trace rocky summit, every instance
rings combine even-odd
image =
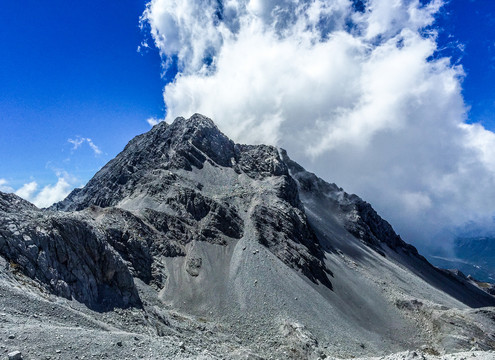
[[[12,194],[0,193],[0,334],[5,352],[20,359],[65,359],[84,358],[129,359],[313,359],[385,356],[391,358],[453,359],[459,351],[470,351],[462,356],[495,359],[495,298],[465,277],[433,267],[363,200],[305,170],[280,149],[264,145],[240,145],[227,138],[209,118],[196,114],[189,119],[178,118],[171,124],[162,122],[133,140],[83,187],[48,209],[40,209]]]

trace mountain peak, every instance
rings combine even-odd
[[[182,117],[178,117],[171,122],[173,123],[168,123],[165,121],[161,121],[154,125],[151,131],[156,132],[161,132],[171,127],[175,129],[181,129],[187,131],[192,131],[204,129],[209,129],[213,130],[220,131],[213,121],[209,118],[205,116],[198,113],[194,113],[191,117],[187,118]]]
[[[178,117],[173,121],[172,125],[181,126],[187,128],[194,128],[198,129],[203,128],[207,128],[218,129],[214,122],[210,118],[198,113],[194,113],[191,117],[187,119],[183,117]]]
[[[170,124],[163,122],[156,125],[148,132],[137,136],[128,143],[125,149],[99,171],[88,183],[83,189],[76,189],[63,201],[52,206],[52,209],[63,210],[80,210],[92,205],[104,207],[113,206],[136,191],[143,191],[168,176],[169,170],[180,170],[191,171],[195,169],[202,169],[206,163],[214,167],[232,168],[236,173],[245,173],[248,177],[258,178],[273,175],[288,175],[287,167],[281,159],[276,148],[264,145],[253,146],[236,144],[220,131],[211,119],[199,114],[195,114],[188,118],[178,117]]]
[[[186,221],[186,225],[181,225],[185,243],[195,240],[225,244],[242,237],[245,222],[252,223],[248,226],[259,234],[259,241],[268,248],[287,265],[297,268],[310,280],[332,288],[323,263],[323,254],[307,222],[298,197],[297,186],[275,147],[263,145],[244,145],[236,144],[220,131],[211,119],[199,114],[195,114],[188,119],[179,117],[171,124],[157,125],[150,131],[133,139],[120,154],[97,173],[84,188],[75,190],[63,201],[53,206],[53,210],[81,210],[96,206],[104,208],[115,207],[139,214],[159,230],[172,215]],[[178,224],[166,224],[168,230]]]

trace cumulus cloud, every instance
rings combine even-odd
[[[93,143],[92,139],[88,138],[80,137],[79,136],[75,138],[77,139],[68,139],[67,141],[73,145],[73,146],[72,150],[76,150],[82,146],[85,143],[89,144],[88,145],[93,151],[95,155],[100,155],[102,152],[98,146]]]
[[[166,121],[198,112],[211,117],[225,133],[240,142],[274,144],[286,148],[292,157],[324,178],[364,197],[410,242],[432,246],[448,230],[468,222],[491,218],[495,209],[495,135],[478,124],[466,124],[466,110],[461,93],[464,74],[462,67],[438,56],[434,18],[443,4],[441,0],[424,1],[414,0],[333,0],[151,0],[141,20],[148,25],[153,39],[162,56],[165,67],[175,64],[179,70],[173,82],[166,85],[163,95],[167,110]]]
[[[15,190],[15,194],[29,201],[33,201],[33,196],[38,188],[38,186],[37,182],[33,181],[32,182],[24,184],[23,186],[16,191]]]
[[[17,190],[16,189],[15,194],[31,202],[40,208],[48,207],[54,203],[63,200],[75,186],[77,179],[63,171],[57,171],[56,174],[58,179],[56,183],[47,185],[39,189],[39,184],[35,181],[25,184]]]
[[[47,185],[36,195],[32,201],[35,205],[41,208],[49,206],[56,202],[63,200],[70,192],[74,187],[67,179],[63,177],[59,177],[57,183],[53,185]]]

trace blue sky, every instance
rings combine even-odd
[[[146,119],[151,117],[162,118],[165,112],[161,90],[168,80],[161,78],[160,58],[157,50],[151,47],[138,53],[136,48],[149,37],[139,27],[139,18],[145,8],[146,1],[121,0],[70,2],[58,0],[48,2],[28,1],[8,1],[0,3],[0,42],[3,48],[0,60],[0,121],[2,128],[0,136],[0,178],[7,179],[10,185],[16,188],[34,179],[42,186],[57,181],[54,169],[67,171],[84,183],[103,165],[117,154],[132,137],[149,129]],[[481,122],[491,130],[495,127],[495,2],[483,0],[469,1],[454,1],[446,5],[438,18],[437,26],[440,30],[441,54],[450,56],[464,66],[466,74],[463,91],[466,103],[471,106],[470,121]],[[75,151],[67,139],[90,138],[103,152],[97,157],[85,143]]]
[[[230,8],[210,9],[204,5],[217,2],[193,0],[176,0],[173,4],[187,4],[183,10],[166,0],[156,0],[147,17],[147,28],[141,30],[139,20],[146,7],[146,1],[117,0],[49,1],[0,1],[0,126],[0,190],[21,190],[24,196],[34,201],[37,194],[48,186],[53,196],[85,184],[93,174],[120,151],[131,138],[150,129],[147,119],[187,114],[192,108],[189,100],[218,123],[221,129],[236,140],[244,142],[269,142],[286,147],[296,160],[323,177],[368,200],[408,238],[421,237],[417,229],[432,232],[436,225],[426,226],[424,221],[449,226],[465,217],[469,220],[495,212],[494,205],[481,204],[495,187],[490,166],[491,133],[472,126],[462,140],[449,124],[465,120],[469,123],[480,123],[488,130],[495,131],[495,2],[488,0],[450,1],[434,14],[436,21],[429,28],[418,30],[415,23],[406,19],[407,5],[390,10],[388,0],[369,0],[377,5],[367,18],[355,21],[368,25],[367,33],[356,35],[354,40],[372,47],[376,55],[359,64],[366,52],[353,58],[352,51],[345,54],[347,62],[338,62],[342,54],[328,52],[329,58],[318,61],[320,54],[313,43],[300,51],[285,39],[272,37],[280,28],[269,28],[274,22],[268,6],[287,6],[282,0],[247,2],[247,12],[236,12]],[[387,116],[404,116],[405,120],[392,125],[379,107],[370,107],[378,112],[364,113],[365,124],[353,124],[366,130],[336,144],[334,127],[341,125],[323,119],[303,119],[328,111],[323,107],[352,110],[357,105],[337,102],[346,93],[331,82],[343,74],[352,79],[349,88],[364,79],[378,79],[376,88],[381,90],[381,79],[387,85],[388,67],[398,65],[378,58],[388,51],[397,58],[401,68],[398,77],[416,69],[419,83],[405,77],[401,84],[417,86],[416,90],[399,89],[405,96]],[[381,40],[399,39],[401,26],[410,31],[438,30],[437,50],[425,64],[421,58],[432,42],[411,38],[391,52]],[[454,91],[444,96],[449,102],[442,105],[442,80],[457,79],[458,73],[450,65],[434,64],[434,59],[450,57],[452,63],[463,66],[462,96],[469,109],[466,119]],[[173,87],[170,83],[177,71],[169,70],[167,78],[162,77],[164,63],[158,49],[179,60],[184,73]],[[338,36],[338,10],[335,16],[320,19],[313,31]],[[345,38],[332,42],[328,36],[318,39],[333,52],[342,45],[359,52],[359,46]],[[218,55],[217,73],[202,73],[200,61],[213,55]],[[311,81],[312,71],[327,71],[316,76],[318,86],[327,86],[321,104]],[[466,160],[467,152],[459,148],[460,143],[479,146],[479,158]],[[238,28],[239,19],[249,19],[265,23],[264,29]],[[215,31],[220,22],[233,34],[252,35],[253,44],[241,36],[237,39]],[[321,141],[312,149],[304,148],[309,142],[296,138],[302,128],[304,136]],[[179,28],[161,16],[164,12],[183,24]],[[417,21],[428,22],[428,11],[418,5],[417,11],[425,16]],[[352,66],[360,66],[373,72],[356,75]],[[169,40],[163,43],[150,34],[150,28]],[[211,10],[214,20],[206,24],[201,16]],[[411,108],[411,95],[426,107]],[[417,95],[437,82],[439,89]],[[444,113],[447,120],[442,124],[434,124]],[[286,98],[272,97],[277,88]],[[232,114],[246,117],[253,113],[254,119],[235,118]],[[470,188],[474,195],[467,199],[465,188]],[[291,24],[285,19],[277,19],[277,24]],[[401,4],[414,4],[414,0],[401,0]],[[285,56],[285,63],[272,62]],[[273,102],[281,106],[271,112]],[[377,63],[386,72],[377,72]],[[204,38],[190,37],[196,32]],[[289,114],[288,118],[277,118],[281,114]],[[369,114],[376,117],[366,123]],[[407,135],[399,138],[397,130]],[[321,137],[326,130],[331,136]]]
[[[495,127],[495,79],[495,2],[487,0],[470,0],[468,1],[452,1],[446,5],[438,18],[437,25],[440,29],[439,43],[441,47],[445,49],[441,54],[451,56],[454,62],[461,63],[466,74],[463,85],[463,92],[466,103],[471,107],[469,117],[470,121],[483,123],[488,128],[494,131]]]
[[[0,59],[0,121],[2,128],[0,135],[0,178],[7,179],[12,187],[17,188],[34,178],[41,186],[55,182],[57,178],[54,169],[66,171],[80,179],[81,184],[88,180],[98,169],[119,152],[132,137],[149,129],[146,119],[150,117],[163,117],[164,107],[161,92],[164,82],[160,77],[161,71],[158,51],[153,49],[138,53],[137,48],[146,36],[139,28],[139,18],[146,4],[142,1],[121,0],[99,1],[95,0],[72,2],[56,0],[51,2],[29,1],[5,1],[0,3],[0,41],[3,50]],[[103,151],[97,157],[86,143],[74,150],[68,139],[75,139],[79,136],[90,139]]]

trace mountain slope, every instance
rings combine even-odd
[[[307,172],[289,158],[285,152],[266,145],[255,146],[235,144],[219,131],[210,119],[197,114],[188,119],[178,118],[172,124],[160,123],[149,132],[133,139],[120,154],[97,173],[84,188],[75,190],[63,201],[43,211],[4,193],[0,198],[0,255],[15,265],[17,277],[27,275],[52,293],[84,303],[89,309],[108,312],[112,307],[135,309],[146,315],[147,321],[134,329],[147,328],[153,336],[186,336],[196,345],[222,338],[227,348],[215,347],[215,353],[243,357],[254,355],[279,358],[317,358],[326,356],[377,355],[423,347],[435,352],[463,350],[476,346],[486,350],[495,347],[493,308],[472,309],[495,304],[495,298],[433,267],[363,200]],[[52,277],[46,276],[46,269],[57,269]],[[180,325],[172,319],[185,319]]]
[[[308,172],[291,160],[283,150],[282,154],[284,161],[289,164],[291,174],[299,185],[299,193],[313,228],[321,234],[320,240],[327,238],[327,241],[323,240],[322,244],[326,244],[329,249],[335,248],[342,251],[354,242],[348,239],[337,236],[330,238],[325,235],[343,229],[379,254],[392,260],[422,279],[435,288],[472,307],[493,306],[493,297],[482,296],[478,289],[471,284],[461,281],[445,272],[434,267],[411,245],[404,242],[394,231],[390,224],[381,218],[371,206],[357,196],[348,194],[334,184],[330,184]],[[321,219],[325,219],[322,225]],[[330,219],[334,220],[333,225]],[[351,252],[350,248],[347,252]]]

